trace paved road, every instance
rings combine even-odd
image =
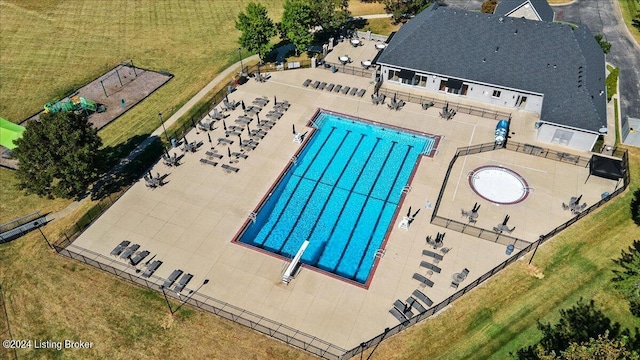
[[[620,79],[621,107],[623,116],[640,118],[640,46],[633,41],[622,19],[616,0],[575,0],[572,4],[553,7],[557,20],[578,24],[586,24],[593,34],[603,33],[612,46],[611,52],[607,56],[607,61],[620,68]],[[483,0],[446,0],[446,5],[470,10],[479,10]]]

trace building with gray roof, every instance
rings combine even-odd
[[[586,25],[575,28],[563,24],[471,12],[453,8],[434,5],[420,13],[397,32],[377,60],[383,80],[470,99],[496,105],[533,112],[539,115],[537,140],[555,143],[590,151],[600,132],[606,132],[605,55]]]
[[[524,18],[532,20],[553,22],[555,19],[555,13],[546,0],[503,0],[499,2],[494,11],[494,15],[518,18]]]

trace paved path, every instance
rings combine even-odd
[[[218,75],[177,111],[168,119],[164,123],[167,128],[173,124],[183,115],[197,103],[204,98],[204,96],[216,86],[230,74],[240,67],[240,62],[237,62],[223,71]],[[161,125],[146,139],[141,143],[125,158],[120,161],[110,172],[110,174],[119,172],[118,171],[136,157],[159,136],[163,133],[163,127]],[[51,221],[62,218],[68,215],[78,208],[80,203],[90,198],[90,195],[81,200],[73,202],[63,209],[57,212],[48,215],[46,220]],[[258,60],[258,56],[254,55],[242,60],[243,64],[253,61]]]
[[[354,18],[371,19],[388,18],[392,17],[392,14],[369,14],[371,15],[366,15],[354,16]]]

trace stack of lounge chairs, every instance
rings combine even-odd
[[[377,95],[371,94],[372,103],[375,105],[384,104],[386,97],[384,94],[379,94]]]
[[[443,111],[439,113],[440,117],[445,119],[446,120],[450,120],[455,116],[456,112],[454,109],[448,107],[448,103],[446,103],[442,110]]]
[[[310,87],[314,89],[324,90],[325,88],[329,92],[341,93],[345,95],[350,94],[348,95],[362,97],[366,93],[366,89],[351,88],[350,86],[335,85],[332,83],[327,85],[327,82],[314,81],[308,78],[303,84],[304,87]]]
[[[265,82],[269,79],[270,79],[271,75],[267,73],[268,74],[261,74],[257,73],[256,75],[255,73],[255,80],[258,82],[264,83]]]
[[[395,96],[388,105],[388,108],[396,111],[401,110],[406,103],[405,101],[401,100],[396,100]]]

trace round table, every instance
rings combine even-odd
[[[353,46],[357,46],[360,45],[361,41],[357,39],[353,39],[352,38],[351,43]]]
[[[341,56],[340,58],[339,56],[339,61],[343,64],[345,64],[349,62],[350,60],[348,56]]]
[[[461,273],[454,273],[452,277],[452,279],[456,282],[461,282],[465,280],[466,276],[465,276]]]
[[[377,44],[375,45],[376,49],[381,50],[385,48],[386,46],[386,44]]]
[[[370,67],[372,64],[373,63],[369,60],[365,60],[367,61],[363,61],[362,65],[366,67]]]

